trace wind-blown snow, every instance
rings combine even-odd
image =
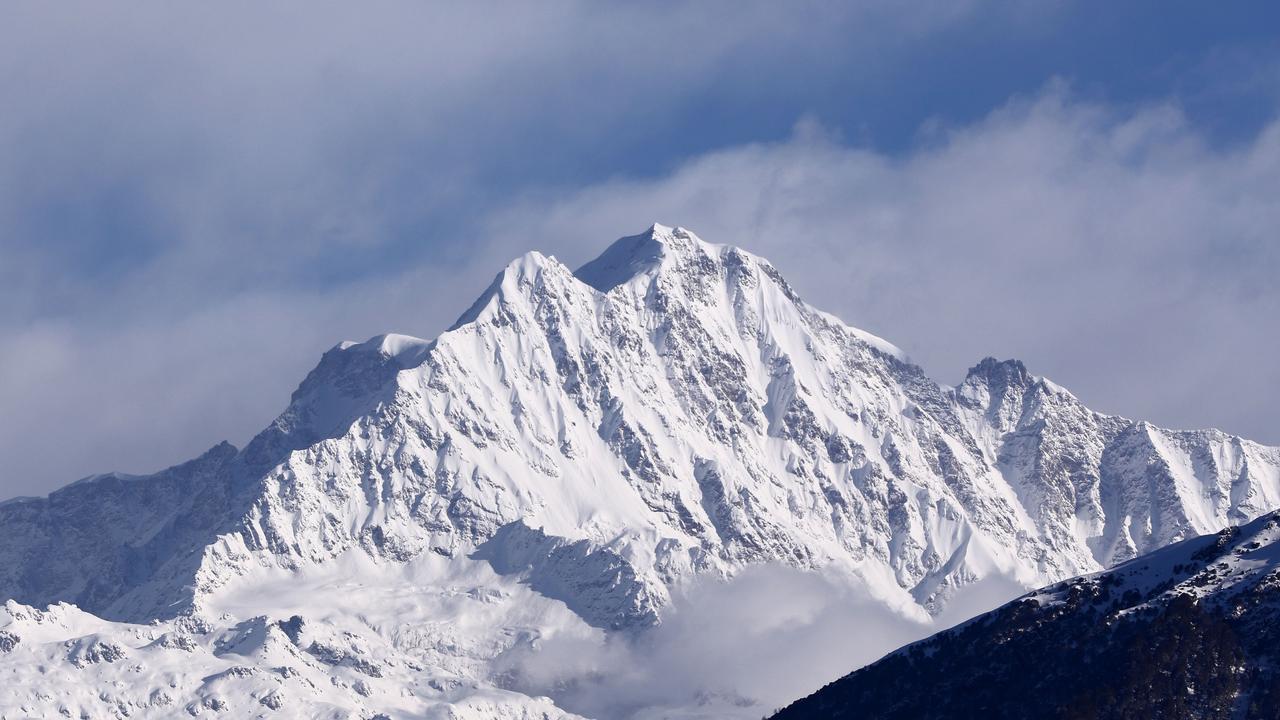
[[[87,688],[117,682],[113,661],[88,672],[57,648],[103,632],[141,667],[106,701],[87,689],[71,712],[118,707],[164,716],[173,706],[205,713],[220,701],[243,712],[388,713],[394,716],[535,717],[565,709],[513,690],[535,691],[513,660],[568,639],[606,647],[612,638],[647,637],[694,588],[766,565],[817,575],[922,628],[974,583],[1004,579],[1028,587],[1099,569],[1171,542],[1256,516],[1280,502],[1280,451],[1214,431],[1175,432],[1091,412],[1070,394],[1011,361],[983,360],[955,389],[935,384],[890,344],[806,305],[768,262],[731,246],[708,244],[684,229],[658,226],[619,241],[576,273],[535,251],[511,263],[449,331],[432,341],[389,335],[333,347],[300,385],[286,410],[243,450],[222,444],[195,460],[148,477],[97,476],[42,498],[0,505],[0,594],[30,606],[74,603],[54,611],[76,619],[49,643],[26,642],[57,675],[10,691],[4,702],[37,714],[73,700],[53,690],[79,676]],[[737,697],[732,690],[702,696],[717,711],[760,715],[761,697]],[[192,656],[139,645],[141,628],[189,638]],[[255,670],[222,684],[208,680],[233,660]],[[0,654],[0,672],[17,672],[31,657]],[[290,705],[251,704],[282,687]],[[164,687],[171,704],[151,704],[152,690]]]

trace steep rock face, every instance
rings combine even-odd
[[[241,452],[223,444],[196,461],[147,477],[98,476],[41,499],[0,504],[0,596],[41,604],[64,600],[107,618],[135,621],[200,612],[203,598],[257,568],[305,569],[357,549],[380,561],[399,562],[427,555],[486,558],[500,573],[518,574],[601,629],[637,628],[655,622],[673,590],[702,573],[725,575],[758,561],[826,569],[858,580],[887,602],[938,610],[955,587],[998,572],[1030,585],[1097,569],[1167,543],[1252,517],[1280,502],[1280,452],[1213,431],[1173,432],[1091,412],[1063,389],[1029,374],[1020,363],[983,360],[956,389],[937,385],[893,347],[805,304],[769,262],[732,247],[705,243],[685,230],[658,227],[618,242],[575,274],[554,259],[533,252],[509,265],[450,330],[431,342],[393,335],[333,348],[299,387],[285,412]]]
[[[1045,587],[973,620],[902,649],[831,684],[777,713],[777,720],[861,718],[1075,718],[1272,718],[1280,714],[1280,515],[1273,512],[1250,523],[1168,546],[1103,572]]]
[[[12,500],[0,506],[0,595],[40,605],[61,601],[73,603],[108,617],[161,616],[191,605],[194,599],[191,579],[199,566],[200,553],[220,533],[233,531],[228,519],[248,509],[249,498],[235,488],[233,467],[237,462],[237,450],[224,442],[197,459],[151,476],[136,477],[113,474],[93,476],[55,492],[46,498]]]
[[[1214,430],[1172,431],[1090,411],[1069,393],[1046,380],[1031,377],[1017,361],[1002,363],[987,359],[971,370],[955,395],[999,470],[1050,544],[1060,549],[1088,549],[1089,559],[1103,568],[1178,540],[1249,520],[1280,505],[1280,451]]]
[[[289,408],[241,452],[225,441],[194,460],[145,477],[112,473],[88,477],[42,498],[18,498],[0,504],[0,596],[41,605],[66,601],[107,618],[142,621],[188,613],[196,607],[199,594],[216,582],[227,545],[241,546],[233,539],[245,532],[255,504],[263,499],[263,478],[284,459],[326,437],[344,435],[358,416],[375,408],[395,376],[399,338],[392,336],[363,344],[345,343],[326,354],[294,394]]]

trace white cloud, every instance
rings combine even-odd
[[[928,624],[901,616],[859,591],[841,586],[819,575],[780,567],[760,565],[727,582],[707,581],[677,601],[658,628],[635,639],[615,635],[603,644],[582,638],[549,638],[534,652],[518,652],[508,659],[510,677],[521,692],[549,695],[569,711],[607,720],[661,716],[676,709],[702,707],[708,718],[733,713],[748,717],[763,715],[894,649],[930,633]]]
[[[516,690],[553,697],[562,708],[602,720],[683,717],[760,717],[897,648],[994,607],[1019,594],[1021,587],[995,576],[965,589],[955,597],[945,617],[934,619],[906,617],[867,595],[865,590],[816,573],[763,564],[749,568],[729,581],[704,580],[676,599],[658,627],[637,637],[553,636],[542,641],[534,651],[521,645],[505,658],[500,670]]]

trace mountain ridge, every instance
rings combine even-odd
[[[451,329],[431,341],[391,334],[333,346],[302,382],[284,412],[241,450],[221,443],[197,459],[145,477],[101,476],[35,499],[0,506],[0,596],[38,607],[66,601],[111,622],[171,623],[206,634],[226,626],[226,602],[269,576],[324,573],[355,554],[382,568],[484,567],[475,598],[535,595],[555,623],[584,623],[592,632],[638,634],[659,623],[673,595],[701,577],[726,578],[758,564],[775,563],[838,578],[903,614],[923,619],[942,611],[957,590],[991,577],[1008,577],[1026,588],[1100,568],[1280,506],[1280,451],[1214,431],[1173,431],[1093,412],[1067,391],[1013,361],[981,360],[955,388],[934,383],[895,346],[807,305],[768,261],[734,247],[707,243],[685,229],[659,226],[621,240],[576,272],[535,251],[507,265]],[[552,630],[521,620],[505,640],[439,639],[440,648],[490,655],[531,643]],[[469,663],[446,680],[492,688],[491,671]],[[368,639],[402,663],[419,651],[381,634]],[[461,662],[442,649],[436,653],[447,667]]]

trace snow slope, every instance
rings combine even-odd
[[[215,639],[251,626],[279,641],[272,628],[298,613],[316,633],[352,632],[369,646],[349,656],[394,660],[385,692],[291,690],[297,707],[424,717],[451,702],[499,703],[514,713],[560,712],[500,690],[517,684],[497,671],[501,654],[554,633],[642,635],[697,578],[727,578],[760,563],[780,564],[842,579],[902,615],[924,620],[943,610],[960,587],[998,576],[1029,587],[1101,568],[1178,540],[1252,518],[1280,504],[1280,451],[1215,431],[1177,432],[1091,412],[1067,392],[1012,361],[983,360],[954,388],[933,383],[894,346],[806,305],[769,262],[733,247],[706,243],[684,229],[658,226],[619,241],[576,273],[535,251],[509,264],[452,328],[431,342],[394,334],[333,347],[296,390],[286,411],[242,450],[222,443],[194,461],[148,476],[95,475],[42,498],[0,503],[0,596],[76,617],[57,643],[79,642],[76,632],[105,633],[147,658],[135,684],[98,674],[96,682],[124,682],[137,711],[162,673],[199,674],[225,663]],[[384,583],[408,582],[414,597],[436,597],[452,586],[470,600],[424,601],[403,612],[404,628],[378,608]],[[260,670],[298,650],[314,687],[335,664],[290,640],[242,661]],[[187,670],[167,650],[137,649],[139,626],[186,634],[199,648]],[[29,684],[5,701],[54,708],[62,680]],[[362,584],[369,605],[329,614],[345,583],[338,567]],[[278,588],[321,575],[314,602],[281,603]],[[212,712],[188,677],[166,691],[177,706]],[[411,641],[413,622],[449,626],[453,636]],[[483,628],[465,631],[483,598],[495,598]],[[57,672],[84,672],[75,663],[47,649]],[[402,703],[390,687],[412,687],[411,677],[426,689]],[[86,696],[81,707],[111,708],[111,702]]]

